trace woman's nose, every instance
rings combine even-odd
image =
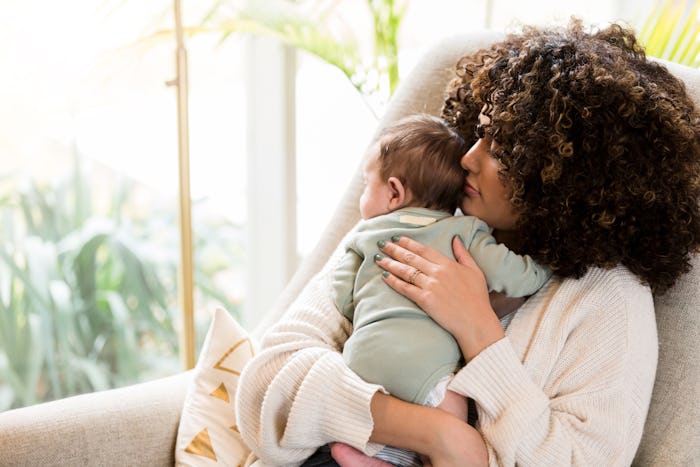
[[[474,172],[478,171],[479,161],[479,155],[480,151],[483,151],[483,139],[478,139],[465,154],[461,157],[461,164],[462,168],[470,172]]]

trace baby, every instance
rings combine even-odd
[[[401,236],[408,236],[432,247],[453,258],[452,239],[458,234],[484,274],[490,289],[514,297],[530,296],[546,283],[552,273],[529,257],[516,254],[497,242],[484,222],[472,216],[453,216],[463,197],[465,173],[459,162],[468,149],[462,138],[441,119],[427,115],[405,117],[383,130],[365,157],[364,174],[365,187],[359,202],[362,219],[345,239],[345,252],[333,276],[334,300],[340,311],[353,322],[354,330],[343,348],[343,356],[350,368],[366,381],[382,385],[389,393],[404,400],[429,406],[438,406],[466,420],[467,404],[464,398],[446,389],[450,378],[459,367],[462,357],[456,341],[413,302],[390,288],[382,279],[382,270],[373,262],[378,254],[377,242]],[[376,456],[398,466],[421,465],[416,454],[388,447]]]

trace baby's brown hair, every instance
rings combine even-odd
[[[380,175],[384,181],[392,176],[398,178],[410,192],[412,196],[411,205],[453,213],[462,201],[465,172],[459,163],[468,148],[463,138],[441,118],[425,114],[418,114],[403,118],[381,130],[378,137],[379,143],[379,154],[378,158]]]

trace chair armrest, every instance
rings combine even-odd
[[[149,382],[112,390],[82,395],[0,413],[0,465],[6,466],[25,465],[91,465],[174,466],[174,450],[180,415],[188,385],[193,375],[191,371]]]

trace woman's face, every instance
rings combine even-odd
[[[503,231],[511,231],[515,230],[518,214],[510,202],[512,190],[498,173],[503,168],[501,164],[493,154],[499,146],[487,132],[479,133],[484,136],[479,138],[476,142],[461,159],[461,165],[467,172],[461,209],[464,214],[478,217],[491,226],[494,230]],[[483,126],[490,124],[490,118],[480,114],[478,123]]]

